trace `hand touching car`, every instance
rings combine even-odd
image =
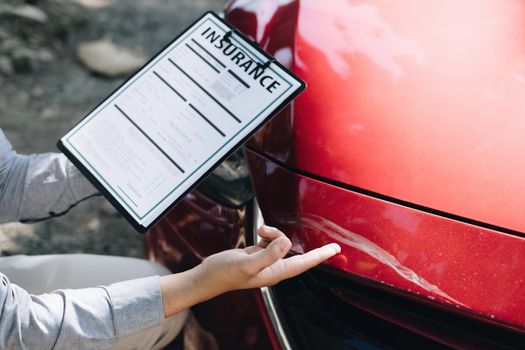
[[[195,304],[209,299],[228,291],[273,285],[285,279],[293,277],[319,264],[341,251],[339,245],[332,243],[300,255],[284,258],[292,246],[290,240],[278,229],[266,226],[262,226],[257,232],[262,239],[257,245],[242,248],[227,250],[213,255],[205,259],[201,264],[190,270],[177,274],[161,277],[161,287],[164,303],[165,316],[168,317]]]

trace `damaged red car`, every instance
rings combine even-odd
[[[301,253],[330,242],[338,242],[343,252],[318,268],[269,288],[228,293],[195,307],[189,329],[209,349],[399,349],[416,348],[501,349],[525,348],[525,2],[481,0],[387,1],[246,0],[229,2],[225,10],[225,19],[307,82],[307,90],[279,114],[192,192],[146,236],[148,257],[176,271],[186,270],[217,251],[254,243],[257,225],[263,221],[280,229],[292,239],[294,253]]]

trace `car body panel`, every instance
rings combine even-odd
[[[380,286],[403,292],[409,297],[447,309],[455,313],[461,313],[521,331],[525,330],[525,252],[525,239],[504,233],[442,217],[382,200],[291,172],[280,164],[248,149],[246,153],[257,194],[257,198],[266,222],[280,228],[291,237],[294,252],[301,253],[331,242],[336,242],[341,245],[343,252],[328,262],[334,269],[374,281]],[[276,200],[276,196],[293,200]]]
[[[361,317],[348,327],[358,329],[367,317],[384,320],[373,324],[394,325],[391,335],[402,349],[409,338],[460,348],[481,348],[488,343],[471,332],[469,339],[446,327],[446,321],[438,327],[431,317],[421,324],[419,313],[395,308],[405,300],[469,320],[468,327],[475,321],[497,331],[508,331],[522,340],[525,333],[525,214],[525,186],[521,180],[525,171],[525,144],[521,139],[525,132],[525,43],[523,39],[524,1],[448,0],[431,2],[368,0],[317,2],[313,0],[240,0],[230,2],[224,15],[228,21],[304,79],[309,86],[306,92],[269,122],[248,143],[246,154],[256,195],[266,222],[283,230],[291,237],[295,254],[307,251],[329,242],[339,242],[343,251],[318,270],[321,275],[338,274],[338,280],[352,280],[365,289],[360,293],[332,283],[326,286],[325,300],[310,294],[314,300],[348,307]],[[147,235],[149,257],[177,271],[189,268],[216,251],[244,245],[254,223],[247,219],[245,207],[229,208],[196,190],[188,196]],[[275,333],[258,291],[243,291],[214,299],[195,308],[200,323],[219,343],[219,348],[279,349]],[[325,335],[343,334],[339,323],[323,324],[322,319],[303,319],[311,314],[302,305],[315,306],[307,298],[305,304],[297,304],[296,323],[324,326]],[[350,344],[347,337],[335,338],[343,346],[360,348],[361,340]],[[306,296],[311,290],[301,290],[302,276],[288,281]],[[374,301],[367,299],[367,291],[385,291]],[[382,337],[374,328],[365,338],[375,345],[374,333]],[[292,305],[281,305],[285,312],[292,312]],[[400,296],[389,304],[387,295]],[[401,335],[396,326],[409,331]]]
[[[390,197],[514,231],[525,232],[525,141],[525,42],[522,37],[525,24],[525,1],[461,0],[423,2],[410,0],[392,1],[373,0],[359,1],[334,0],[329,3],[310,0],[299,1],[238,1],[227,19],[253,37],[274,55],[286,45],[293,45],[293,59],[290,64],[298,75],[306,81],[308,88],[295,102],[293,114],[286,111],[257,136],[259,149],[302,170]],[[296,36],[292,39],[282,31],[282,12],[294,6],[298,12]],[[257,21],[247,26],[242,19],[249,16]],[[241,8],[250,15],[241,16]]]

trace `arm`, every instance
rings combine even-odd
[[[264,227],[259,230],[259,235],[265,239],[258,245],[245,248],[228,250],[208,257],[202,264],[188,271],[161,277],[156,276],[116,283],[106,287],[66,290],[58,290],[52,293],[35,296],[12,284],[0,273],[0,349],[104,349],[121,338],[161,323],[165,318],[210,298],[231,290],[260,287],[277,283],[283,279],[295,276],[331,257],[340,251],[338,244],[330,244],[301,255],[283,259],[291,245],[290,241],[280,230]]]
[[[37,349],[41,350],[82,349],[105,349],[121,338],[146,328],[159,325],[164,319],[158,276],[117,283],[106,287],[89,288],[72,290],[58,290],[52,293],[35,296],[29,294],[18,286],[11,284],[5,275],[0,274],[0,349]]]
[[[80,201],[98,193],[95,189],[73,165],[62,154],[54,153],[27,155],[19,155],[12,148],[1,129],[0,131],[0,223],[12,221],[36,221],[63,214]]]

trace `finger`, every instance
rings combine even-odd
[[[283,232],[273,227],[264,225],[258,228],[258,234],[261,238],[257,244],[257,245],[246,247],[245,250],[249,255],[257,251],[258,251],[262,248],[266,248],[271,242],[273,240],[278,237],[285,236]]]
[[[253,245],[251,246],[245,247],[244,249],[246,253],[251,254],[264,248],[258,245]]]
[[[284,237],[285,235],[283,232],[274,227],[263,225],[258,230],[258,234],[262,239],[259,241],[258,245],[261,247],[265,248],[270,242],[279,237]]]
[[[278,229],[274,227],[263,225],[258,230],[258,234],[261,238],[271,240],[277,239],[275,238],[286,236],[283,232]]]
[[[266,248],[271,242],[271,240],[264,238],[260,240],[259,241],[257,245],[258,247],[262,248]]]
[[[316,266],[342,251],[339,245],[335,243],[332,243],[315,249],[301,255],[297,255],[283,260],[274,266],[269,267],[268,276],[271,280],[270,283],[274,284],[284,279],[294,277]]]
[[[291,243],[289,239],[285,236],[274,239],[266,248],[265,248],[255,252],[248,257],[248,262],[250,265],[250,270],[258,272],[269,266],[273,264],[278,260],[284,257],[287,253],[291,247]]]

